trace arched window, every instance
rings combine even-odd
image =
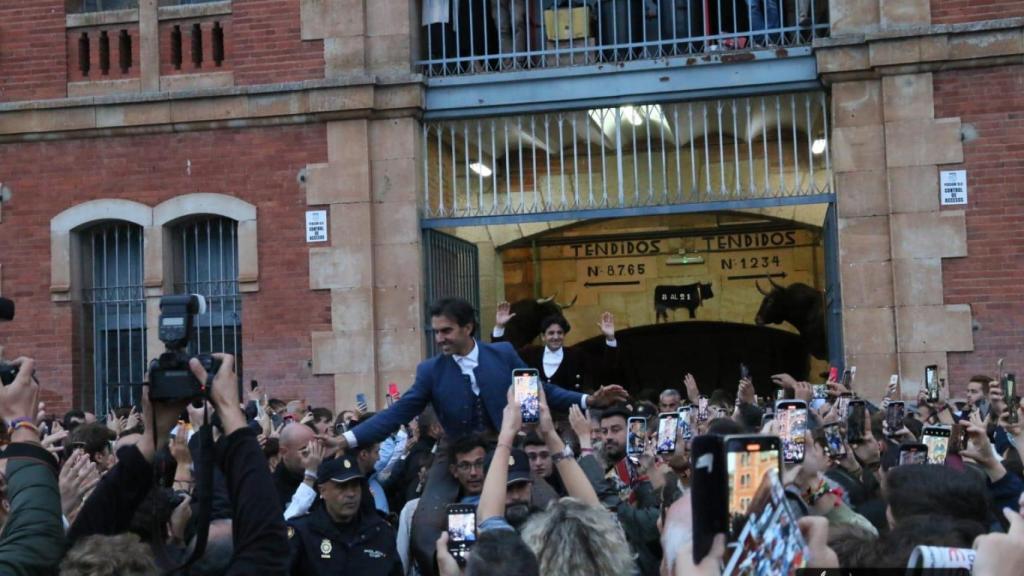
[[[140,385],[148,364],[146,345],[146,308],[143,283],[144,275],[144,235],[142,226],[124,221],[113,221],[93,225],[79,232],[79,248],[81,252],[82,316],[79,351],[83,386],[80,392],[82,404],[88,405],[90,396],[97,412],[137,403]]]
[[[178,222],[172,230],[174,271],[173,288],[175,293],[194,293],[203,295],[207,302],[207,312],[196,317],[194,334],[190,339],[188,352],[192,354],[225,352],[235,356],[236,373],[242,375],[242,311],[239,287],[239,265],[238,224],[234,219],[218,216],[199,216]]]

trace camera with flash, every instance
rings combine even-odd
[[[166,347],[166,351],[150,363],[149,372],[150,400],[158,402],[167,402],[208,398],[210,393],[209,384],[221,365],[221,361],[209,354],[201,354],[196,357],[208,373],[208,382],[201,382],[194,376],[189,367],[189,362],[192,357],[186,351],[194,326],[194,315],[206,313],[206,300],[202,295],[194,294],[163,296],[160,301],[159,337]]]

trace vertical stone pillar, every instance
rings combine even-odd
[[[141,91],[146,92],[160,90],[160,62],[159,47],[160,43],[158,21],[158,0],[139,0],[139,9],[140,75]]]
[[[329,78],[366,72],[366,0],[300,0],[301,36],[303,40],[324,40],[325,76]]]

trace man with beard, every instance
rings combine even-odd
[[[505,511],[504,518],[517,532],[530,516],[537,508],[533,506],[531,501],[533,482],[531,475],[531,463],[526,452],[522,450],[513,448],[510,452],[506,485]],[[494,451],[488,455],[488,472],[494,457]]]
[[[637,458],[626,456],[627,421],[633,414],[626,406],[618,405],[602,412],[600,423],[603,442],[603,453],[606,467],[604,479],[599,481],[592,472],[590,476],[604,505],[616,513],[633,551],[637,554],[637,564],[641,575],[657,575],[661,553],[657,524],[661,502],[661,492],[666,480],[663,465],[656,465],[652,446],[648,445],[643,455]]]

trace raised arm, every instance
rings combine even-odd
[[[578,499],[590,506],[600,506],[596,492],[582,469],[570,452],[566,455],[566,446],[555,429],[543,391],[540,393],[540,409],[539,432],[553,458],[555,465],[564,484],[568,495]]]
[[[479,525],[489,518],[504,516],[507,487],[508,465],[501,465],[507,462],[511,456],[512,445],[519,430],[522,426],[522,417],[520,405],[515,401],[513,390],[510,386],[507,393],[508,401],[503,412],[502,425],[498,437],[498,441],[485,480],[477,510],[477,520]]]

